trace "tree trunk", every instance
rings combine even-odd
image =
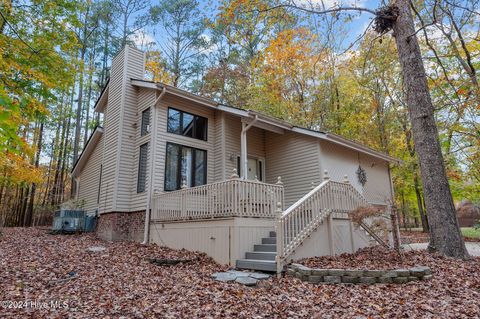
[[[414,185],[418,208],[421,220],[423,232],[428,234],[429,230],[428,223],[426,215],[425,215],[423,203],[418,177],[416,170],[414,173]]]
[[[27,227],[31,226],[34,208],[34,204],[36,189],[36,183],[32,183],[30,194],[30,197],[24,221],[24,226],[28,226]],[[41,120],[37,144],[37,149],[35,157],[35,168],[39,168],[39,162],[41,154],[42,144],[43,138],[44,122],[45,121]]]
[[[76,114],[76,122],[74,142],[73,151],[73,163],[75,163],[78,157],[79,150],[80,146],[80,138],[81,130],[82,122],[81,124],[82,113],[82,109],[83,103],[82,105],[83,91],[83,82],[85,55],[86,47],[84,43],[81,50],[80,62],[79,71],[80,69],[79,76],[79,85],[78,100]],[[74,192],[74,181],[72,178],[72,186],[71,191],[73,195]]]
[[[95,67],[94,63],[96,51],[94,47],[90,56],[89,67],[88,88],[87,98],[85,103],[86,115],[85,119],[83,148],[85,148],[86,144],[88,140],[89,123],[90,119],[89,120],[90,112],[90,104],[92,92],[93,78],[94,67]]]
[[[430,249],[450,257],[469,258],[459,227],[455,209],[447,178],[434,115],[434,110],[430,95],[419,45],[416,37],[414,23],[410,8],[410,0],[397,0],[395,4],[399,10],[398,15],[393,27],[399,58],[403,73],[403,79],[409,114],[412,125],[413,140],[419,160],[427,212],[429,219],[431,232]]]

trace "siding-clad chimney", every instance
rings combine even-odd
[[[112,62],[108,96],[108,103],[104,117],[104,149],[101,199],[100,203],[101,207],[100,212],[124,212],[129,211],[129,207],[131,192],[131,169],[137,165],[133,161],[135,149],[135,129],[134,124],[136,120],[137,102],[137,90],[130,84],[130,79],[143,79],[145,70],[145,53],[127,45],[122,51],[115,56]]]

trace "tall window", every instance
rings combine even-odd
[[[167,130],[168,132],[202,140],[207,140],[207,118],[195,115],[185,112],[177,110],[173,108],[168,108],[168,117]]]
[[[171,143],[167,143],[166,150],[165,182],[164,190],[169,191],[180,189],[183,183],[185,183],[189,187],[197,186],[206,184],[207,164],[207,151]]]
[[[148,108],[142,112],[141,123],[141,136],[143,136],[149,133],[150,131],[150,108]]]
[[[148,143],[146,143],[140,146],[139,155],[139,164],[138,168],[137,185],[137,193],[140,193],[145,192],[146,188],[147,165],[148,149]]]

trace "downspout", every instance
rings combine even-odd
[[[155,162],[155,140],[157,127],[157,123],[156,106],[166,93],[166,88],[164,85],[160,94],[156,99],[153,105],[151,114],[152,118],[152,126],[150,140],[151,147],[150,148],[149,174],[149,181],[147,195],[146,209],[144,231],[144,239],[141,245],[145,245],[149,243],[150,217],[151,219],[151,206],[153,191],[153,175],[154,171],[153,167]]]
[[[80,181],[80,176],[79,176],[75,178],[75,182],[77,186],[77,187],[75,195],[75,201],[79,202],[78,201],[79,197]]]
[[[248,162],[247,147],[247,132],[258,120],[258,115],[255,115],[253,121],[247,124],[242,122],[241,141],[241,159],[242,167],[241,165],[242,170],[241,175],[242,175],[242,179],[247,179]]]

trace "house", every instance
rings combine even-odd
[[[111,77],[95,105],[95,112],[103,113],[104,125],[94,130],[72,171],[77,185],[75,199],[84,203],[84,210],[99,212],[98,235],[107,240],[149,241],[175,248],[203,251],[221,263],[267,270],[273,270],[287,260],[310,256],[351,252],[370,244],[371,239],[364,229],[352,224],[347,213],[359,206],[368,204],[387,206],[393,194],[389,163],[396,162],[394,158],[334,134],[310,130],[252,111],[234,108],[171,86],[144,80],[145,54],[127,45],[112,61]]]

